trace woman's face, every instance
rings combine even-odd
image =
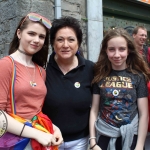
[[[126,62],[128,54],[128,49],[126,40],[122,37],[115,37],[111,39],[110,39],[107,44],[107,48],[106,52],[109,60],[111,63],[113,69],[116,70],[122,70],[126,68],[127,66],[126,67]]]
[[[19,29],[18,28],[17,35],[20,40],[19,47],[19,49],[24,51],[26,53],[32,55],[39,51],[42,48],[45,41],[46,33],[46,31],[44,27],[38,23],[32,22],[30,22],[27,26],[27,28],[26,28],[22,31]]]
[[[54,50],[55,51],[58,58],[59,59],[69,59],[73,57],[76,53],[78,49],[78,42],[75,32],[72,28],[68,27],[64,27],[64,28],[59,29],[56,34],[53,46]]]

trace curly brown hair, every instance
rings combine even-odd
[[[147,64],[144,60],[139,52],[137,51],[132,38],[127,32],[127,31],[121,28],[116,28],[108,31],[102,41],[101,46],[100,52],[98,60],[95,64],[94,69],[94,78],[92,82],[93,83],[98,83],[100,80],[109,75],[112,69],[112,67],[111,62],[110,62],[106,53],[107,45],[109,40],[116,37],[122,37],[126,40],[128,49],[128,53],[129,53],[126,61],[127,65],[127,69],[128,71],[133,73],[134,74],[139,74],[139,72],[143,73],[147,82],[150,78],[150,72]]]

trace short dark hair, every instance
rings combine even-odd
[[[80,24],[78,20],[74,18],[69,16],[64,16],[66,17],[62,17],[59,19],[54,19],[53,24],[52,22],[52,26],[50,30],[50,43],[53,48],[53,46],[56,34],[58,30],[64,27],[68,27],[73,29],[76,35],[78,42],[78,44],[79,48],[82,42],[82,32]]]
[[[139,29],[142,29],[146,31],[148,30],[143,26],[138,26],[136,27],[135,27],[132,33],[132,35],[135,34],[137,34]]]

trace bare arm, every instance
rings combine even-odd
[[[44,146],[46,146],[50,144],[57,145],[55,137],[51,134],[46,133],[31,127],[27,126],[26,125],[22,133],[22,137],[26,137],[29,138],[34,139],[40,143]],[[6,116],[7,120],[7,131],[16,135],[20,135],[21,132],[23,128],[24,124],[23,124],[16,120],[6,113],[4,112]]]
[[[60,130],[57,126],[53,124],[54,134],[55,139],[56,137],[56,145],[59,145],[63,143],[63,138]]]
[[[148,118],[149,120],[148,113],[148,101],[147,97],[143,97],[145,98],[138,98],[137,102],[139,114],[139,122],[138,133],[138,137],[136,146],[135,150],[143,150],[144,145],[146,136],[147,135],[148,123]]]
[[[93,94],[92,107],[91,106],[90,116],[89,123],[90,137],[96,137],[95,124],[94,126],[96,119],[97,121],[97,118],[99,110],[100,96],[99,94]],[[92,138],[91,140],[90,138],[90,147],[91,147],[96,144],[96,139]],[[101,150],[101,148],[100,147],[96,145],[93,149],[94,150]]]

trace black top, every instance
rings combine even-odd
[[[62,133],[65,142],[70,141],[76,140],[84,137],[88,135],[89,133],[89,129],[88,127],[90,107],[92,99],[92,91],[91,82],[93,78],[93,69],[94,63],[88,60],[86,60],[78,54],[77,53],[78,62],[78,66],[66,74],[64,75],[58,66],[54,59],[54,52],[50,57],[46,72],[47,73],[46,82],[47,90],[47,94],[43,108],[43,113],[47,115],[52,121],[55,125],[59,127]]]
[[[94,83],[93,93],[96,94],[100,94],[100,103],[99,112],[100,118],[106,122],[111,125],[119,128],[123,125],[130,124],[138,112],[137,102],[138,98],[142,98],[148,96],[147,86],[145,78],[143,74],[142,73],[136,74],[134,74],[126,70],[112,70],[110,74],[106,77],[102,79],[99,83],[95,84]]]

